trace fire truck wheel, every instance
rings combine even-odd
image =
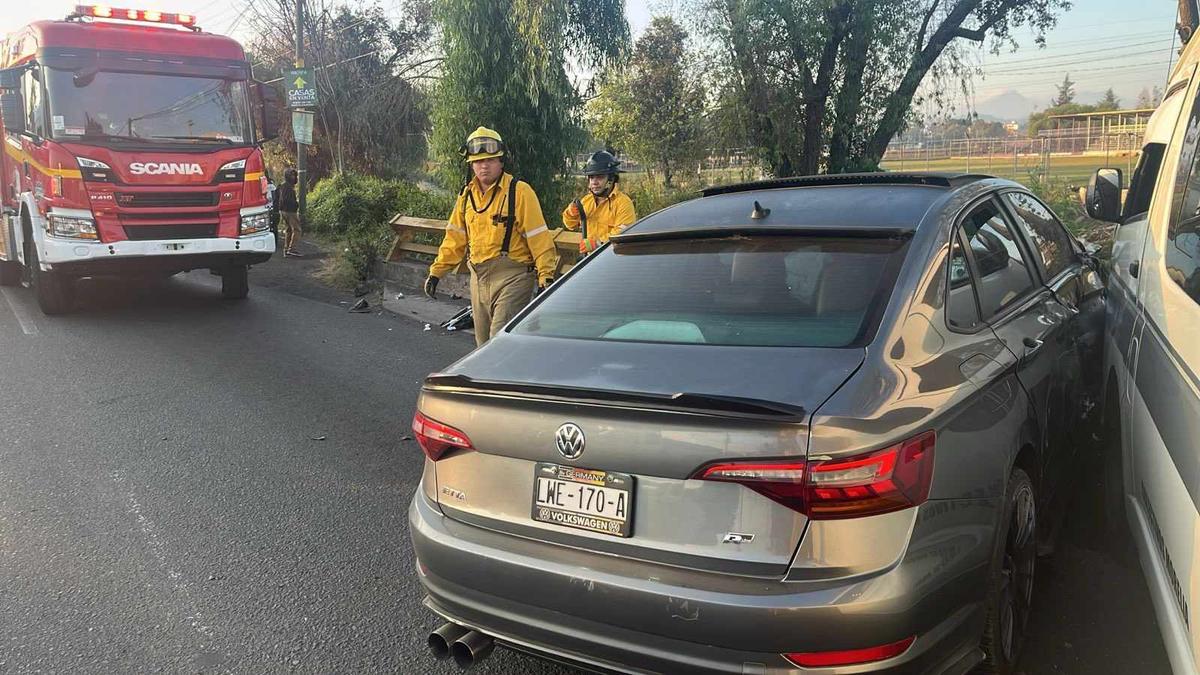
[[[41,270],[37,255],[36,246],[33,246],[30,258],[30,263],[32,283],[39,308],[46,315],[62,314],[71,310],[74,303],[74,279],[61,273],[49,272]]]
[[[20,284],[22,276],[22,266],[17,262],[0,262],[0,286],[15,286]]]
[[[248,294],[248,268],[244,265],[238,265],[226,268],[221,271],[222,283],[222,296],[227,299],[244,299]]]

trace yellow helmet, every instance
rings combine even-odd
[[[500,135],[494,130],[481,126],[468,136],[465,144],[460,147],[460,152],[468,163],[484,159],[496,157],[503,157],[506,153],[506,147]]]

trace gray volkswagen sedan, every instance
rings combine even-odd
[[[1013,671],[1027,623],[1036,564],[1072,475],[1078,422],[1086,411],[1104,300],[1094,263],[1045,205],[1021,185],[985,175],[879,174],[782,179],[710,189],[701,197],[652,214],[613,240],[540,297],[488,344],[425,381],[412,427],[428,459],[410,510],[411,534],[428,607],[446,622],[428,637],[433,654],[468,667],[501,646],[596,670],[624,672],[829,673]]]

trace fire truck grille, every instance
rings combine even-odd
[[[218,192],[117,192],[116,197],[116,203],[122,207],[142,208],[165,207],[194,207],[215,206],[218,202]]]
[[[217,236],[217,223],[182,223],[180,224],[129,226],[124,227],[126,236],[131,240],[161,240],[180,239],[213,238]]]

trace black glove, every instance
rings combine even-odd
[[[555,279],[552,277],[541,280],[538,284],[535,295],[544,292],[550,285],[554,283]]]
[[[438,277],[430,275],[427,278],[424,283],[423,290],[426,295],[430,298],[435,298],[437,288],[439,281]]]

